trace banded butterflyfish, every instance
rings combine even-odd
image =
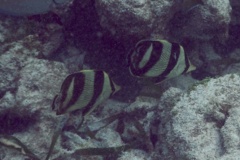
[[[96,107],[106,100],[112,95],[117,92],[120,88],[119,86],[115,84],[106,72],[101,70],[83,70],[78,72],[71,74],[65,78],[65,79],[62,84],[59,94],[55,96],[55,97],[52,104],[52,109],[57,112],[55,113],[58,115],[71,112],[78,110],[82,110],[82,115],[84,116],[88,114],[93,111]]]
[[[177,43],[173,43],[165,40],[151,39],[149,40],[142,40],[138,42],[128,56],[128,62],[129,70],[132,75],[137,77],[141,77],[154,78],[155,83],[159,83],[164,80],[172,78],[191,71],[195,70],[196,67],[192,65],[185,52],[183,47]]]

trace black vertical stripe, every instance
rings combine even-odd
[[[152,42],[147,41],[143,41],[138,44],[137,45],[134,49],[129,57],[129,61],[130,67],[131,70],[134,75],[139,76],[142,74],[140,73],[138,73],[139,67],[138,67],[140,62],[143,58],[143,57],[146,53],[147,49],[150,47],[151,43]]]
[[[83,93],[83,91],[85,83],[85,77],[84,73],[80,72],[79,73],[75,73],[74,76],[75,77],[71,80],[74,82],[73,87],[72,96],[67,105],[66,104],[66,108],[63,109],[66,110],[75,104],[79,98]]]
[[[58,96],[59,95],[55,95],[55,96],[52,102],[51,106],[52,110],[55,110],[56,108],[55,109],[56,105],[55,107],[55,102]]]
[[[70,74],[72,75],[67,76],[63,82],[61,88],[61,95],[60,104],[62,104],[65,100],[67,96],[67,92],[70,85],[74,77],[74,74]]]
[[[166,68],[158,78],[157,76],[156,82],[159,82],[165,79],[167,75],[171,72],[176,65],[178,61],[180,54],[180,45],[177,43],[170,43],[172,44],[171,49],[171,53],[170,58],[168,64]]]
[[[83,116],[89,112],[92,108],[92,106],[96,103],[97,99],[100,95],[102,92],[104,85],[104,72],[99,70],[96,70],[94,74],[94,82],[93,91],[93,95],[89,103],[84,107],[82,112]]]
[[[185,61],[185,66],[186,64],[184,71],[183,70],[182,74],[185,73],[186,73],[190,66],[190,63],[187,55],[184,51]]]
[[[136,58],[134,60],[133,64],[134,64],[138,67],[140,62],[141,62],[147,51],[150,47],[152,43],[149,41],[145,41],[141,42],[139,45],[138,43],[136,50],[135,48],[135,52],[138,54],[136,54]]]
[[[147,72],[158,62],[160,58],[162,53],[163,45],[160,41],[144,41],[149,48],[151,44],[153,45],[153,49],[149,60],[143,68],[134,67],[136,68],[133,67],[135,66],[130,67],[132,73],[137,76],[141,76],[145,74]],[[145,52],[136,53],[139,54],[140,54],[141,58],[140,60],[141,60],[144,55],[146,52],[147,48],[146,47]],[[138,67],[140,61],[139,61],[137,64]]]

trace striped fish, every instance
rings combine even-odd
[[[107,99],[121,88],[115,84],[111,79],[107,73],[101,70],[82,70],[82,71],[75,73],[72,74],[66,77],[66,78],[62,84],[60,92],[60,94],[55,96],[55,97],[52,104],[52,109],[55,110],[57,115],[58,115],[70,112],[81,109],[84,116],[88,114],[92,111],[100,104]]]
[[[142,40],[137,43],[135,47],[128,56],[128,61],[130,73],[134,76],[138,77],[142,77],[155,78],[155,82],[158,83],[166,79],[172,78],[177,76],[191,71],[196,68],[190,62],[182,46],[176,43],[172,43],[165,40],[151,39],[149,40]]]

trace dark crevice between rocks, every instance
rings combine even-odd
[[[229,57],[231,52],[233,52],[236,48],[240,48],[240,40],[239,36],[240,32],[240,25],[232,24],[231,23],[228,27],[229,29],[228,33],[228,37],[225,43],[218,42],[218,39],[213,39],[211,43],[213,44],[213,47],[216,53],[220,55],[221,57],[225,58]]]
[[[218,128],[221,129],[222,127],[223,125],[224,127],[225,122],[225,118],[224,120],[220,120],[216,119],[213,115],[209,114],[208,114],[206,115],[205,116],[205,121],[209,123],[213,122],[214,123],[215,123]]]
[[[200,81],[205,79],[206,78],[210,78],[208,77],[214,78],[215,76],[216,75],[212,73],[208,70],[205,68],[210,68],[211,62],[209,62],[205,61],[204,64],[203,64],[195,70],[190,73],[192,77],[193,78],[197,80],[201,80]]]
[[[0,91],[0,99],[3,98],[6,92],[4,91]]]
[[[151,123],[150,133],[149,137],[150,135],[150,139],[152,144],[154,148],[156,147],[158,142],[159,142],[158,135],[159,126],[160,122],[160,119],[157,119]]]
[[[90,0],[82,2],[82,1],[75,0],[70,8],[69,12],[68,17],[66,17],[64,24],[64,29],[66,38],[73,42],[75,45],[85,49],[93,51],[97,49],[98,47],[97,43],[99,38],[97,33],[102,31],[101,28],[97,12],[96,11],[94,3],[95,3],[94,0]]]
[[[12,134],[25,131],[36,123],[37,123],[39,115],[39,113],[35,112],[36,113],[31,113],[27,110],[25,109],[21,109],[21,111],[18,107],[14,107],[1,111],[0,114],[0,134],[12,135]]]

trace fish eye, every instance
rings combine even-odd
[[[134,54],[132,57],[132,62],[135,63],[138,61],[139,57],[137,54]]]
[[[146,51],[146,47],[145,46],[141,46],[137,49],[137,53],[140,54],[144,54]]]

